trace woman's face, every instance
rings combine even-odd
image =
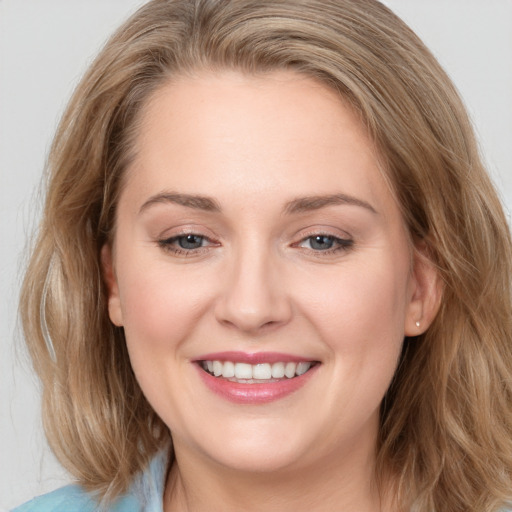
[[[380,172],[377,155],[357,117],[331,89],[288,71],[256,77],[227,72],[180,79],[161,88],[146,106],[136,144],[137,158],[128,171],[118,206],[115,239],[112,251],[105,246],[103,260],[109,292],[109,312],[113,323],[123,326],[133,369],[145,395],[172,432],[176,455],[246,471],[275,471],[285,468],[309,468],[340,461],[371,460],[377,435],[379,407],[397,366],[404,335],[420,334],[415,322],[423,320],[428,273],[414,256],[399,209]]]

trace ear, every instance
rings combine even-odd
[[[113,263],[112,247],[108,244],[104,244],[101,250],[101,260],[102,274],[108,293],[108,305],[109,317],[113,324],[119,327],[123,325],[122,311],[117,280]]]
[[[413,257],[413,266],[410,285],[410,299],[405,320],[405,336],[417,336],[424,333],[432,323],[439,310],[443,292],[443,284],[440,278],[438,270],[429,255],[426,243],[422,242],[415,245]]]

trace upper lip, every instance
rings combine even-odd
[[[250,353],[239,351],[225,351],[223,352],[218,352],[205,354],[198,357],[194,358],[194,362],[203,361],[227,361],[247,363],[252,365],[265,363],[288,362],[312,362],[317,361],[313,358],[304,357],[285,353],[271,352],[260,352]]]

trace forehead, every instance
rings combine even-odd
[[[219,196],[220,201],[232,199],[236,195],[270,199],[280,192],[283,201],[292,197],[340,192],[361,196],[378,204],[389,191],[383,179],[378,155],[357,115],[336,92],[317,81],[290,71],[281,71],[257,76],[234,72],[206,73],[180,78],[167,83],[154,93],[143,110],[136,140],[136,158],[128,173],[128,182],[137,181],[136,190],[145,195],[170,188],[179,192]]]

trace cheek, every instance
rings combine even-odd
[[[333,381],[333,389],[345,389],[347,398],[357,406],[357,411],[370,411],[377,407],[386,391],[393,376],[398,362],[404,337],[404,326],[407,301],[407,264],[395,266],[391,261],[387,262],[381,260],[380,264],[368,264],[342,269],[326,281],[330,284],[320,292],[310,294],[309,301],[303,308],[328,349],[334,362]],[[337,396],[333,396],[333,400],[338,400]]]
[[[145,357],[153,355],[158,356],[159,351],[168,351],[171,347],[176,348],[193,328],[210,301],[211,288],[206,275],[202,275],[202,279],[196,279],[191,274],[177,269],[171,272],[168,265],[153,262],[147,265],[126,265],[120,285],[121,306],[123,314],[125,331],[129,349],[133,352],[140,348],[145,351]],[[150,348],[154,352],[148,353],[146,348]]]
[[[208,279],[196,280],[183,271],[170,271],[169,266],[152,262],[152,265],[126,265],[120,285],[121,307],[123,311],[125,338],[132,367],[141,388],[145,396],[169,427],[177,428],[180,424],[181,415],[186,408],[183,403],[193,403],[193,397],[188,395],[182,384],[187,376],[186,371],[187,365],[180,364],[186,359],[187,352],[190,348],[190,340],[210,300],[208,293],[209,284]],[[182,390],[176,394],[171,390]]]
[[[323,286],[311,287],[310,283],[304,283],[302,290],[298,291],[298,296],[302,297],[303,309],[316,319],[315,324],[323,330],[330,333],[329,339],[344,340],[344,333],[350,332],[360,338],[368,337],[368,342],[377,341],[374,332],[393,334],[399,338],[403,337],[405,313],[407,304],[407,265],[397,269],[392,265],[384,265],[381,261],[380,265],[352,265],[332,271],[320,281],[327,284]]]

